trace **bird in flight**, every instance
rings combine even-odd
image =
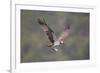
[[[48,38],[51,43],[51,44],[48,45],[48,47],[50,47],[56,51],[58,51],[58,48],[56,48],[62,44],[64,44],[64,40],[69,36],[70,25],[68,23],[65,27],[64,30],[58,38],[56,36],[54,32],[47,24],[44,18],[43,17],[39,17],[38,19],[38,23],[39,23],[42,29],[46,34]]]

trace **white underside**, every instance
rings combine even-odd
[[[61,42],[57,41],[55,43],[54,41],[54,46],[57,46],[61,44],[59,43]]]

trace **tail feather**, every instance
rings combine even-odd
[[[59,48],[54,47],[56,48],[53,48],[57,53],[58,49]]]

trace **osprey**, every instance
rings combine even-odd
[[[58,48],[61,44],[65,44],[64,43],[65,38],[67,38],[69,34],[70,25],[69,24],[65,26],[65,29],[64,30],[58,38],[59,39],[57,39],[55,34],[53,30],[49,27],[45,21],[46,20],[42,17],[40,17],[39,19],[38,17],[38,22],[43,30],[46,34],[48,38],[51,43],[51,44],[48,45],[48,47],[50,47],[54,49],[56,51],[58,51],[58,49],[57,46]]]

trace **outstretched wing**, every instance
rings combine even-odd
[[[53,31],[46,23],[44,18],[43,17],[39,17],[41,18],[38,18],[38,22],[41,26],[41,28],[42,28],[44,32],[46,32],[47,35],[49,40],[50,40],[51,43],[54,43],[55,39],[54,40],[55,36],[55,35]]]
[[[65,37],[66,39],[69,35],[70,25],[68,23],[67,27],[66,25],[64,30],[56,41],[56,42],[60,42],[65,40]]]

